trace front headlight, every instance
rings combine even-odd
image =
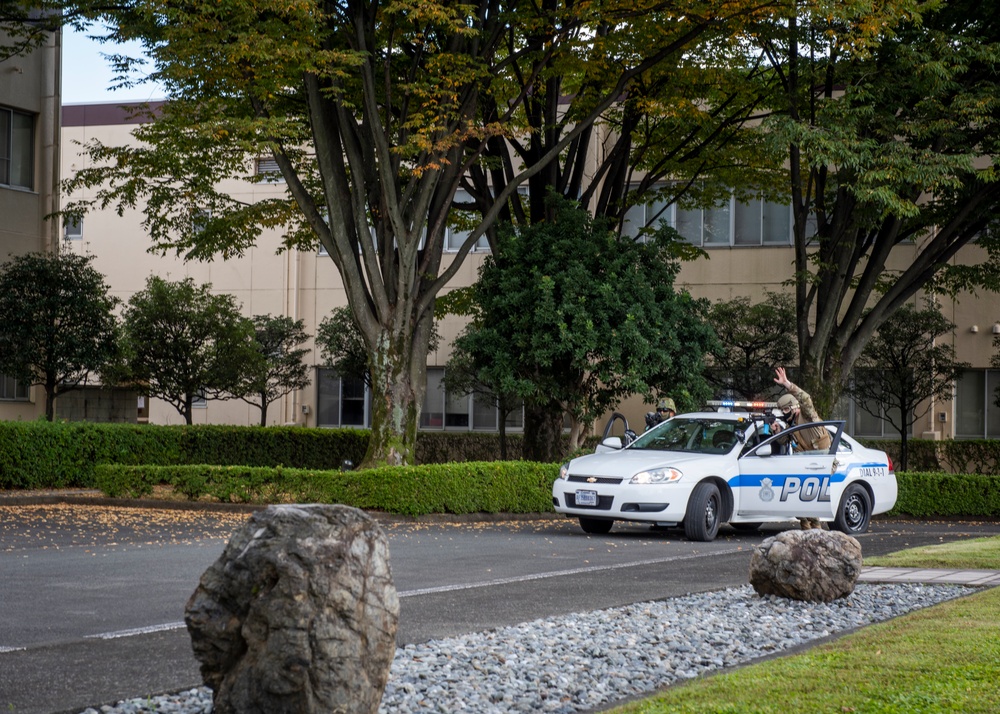
[[[568,477],[569,467],[568,461],[560,466],[558,478],[561,479],[565,479]]]
[[[683,475],[681,471],[675,468],[669,467],[665,468],[653,469],[641,472],[633,476],[630,482],[632,484],[658,484],[676,482],[680,480]]]

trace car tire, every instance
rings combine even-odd
[[[762,522],[750,523],[745,522],[739,523],[731,523],[729,525],[736,530],[746,532],[757,532],[763,524]]]
[[[703,482],[696,485],[688,501],[684,522],[685,536],[690,540],[702,542],[708,542],[714,540],[717,534],[720,523],[722,503],[721,495],[717,486],[710,482]]]
[[[580,526],[585,533],[592,534],[603,535],[609,533],[615,523],[613,519],[592,518],[580,516],[579,519]]]
[[[834,529],[850,535],[862,534],[868,531],[872,510],[871,499],[866,489],[855,482],[845,490],[840,502],[833,525]]]

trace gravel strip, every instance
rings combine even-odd
[[[748,586],[528,622],[520,625],[398,648],[379,714],[471,711],[480,714],[551,712],[561,714],[587,710],[715,670],[730,667],[824,637],[891,618],[971,592],[964,586],[860,583],[850,597],[827,604],[799,602],[772,596],[760,597]],[[210,690],[204,687],[166,696],[133,699],[95,709],[87,709],[81,714],[209,714],[212,710]]]

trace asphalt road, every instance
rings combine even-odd
[[[228,537],[247,515],[78,506],[0,506],[0,708],[14,714],[60,714],[129,697],[171,691],[198,685],[201,681],[182,622],[184,607],[202,572],[220,555]],[[587,536],[571,520],[538,520],[489,523],[383,523],[389,541],[394,580],[401,597],[400,644],[478,631],[568,612],[590,611],[629,603],[745,584],[752,546],[782,527],[773,526],[753,535],[724,529],[714,543],[689,543],[679,531],[618,524],[608,536]],[[902,522],[879,520],[861,540],[865,556],[979,535],[1000,535],[1000,523]]]

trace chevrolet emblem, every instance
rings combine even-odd
[[[595,483],[599,480],[595,477],[592,476],[587,478],[587,482],[590,483]]]

